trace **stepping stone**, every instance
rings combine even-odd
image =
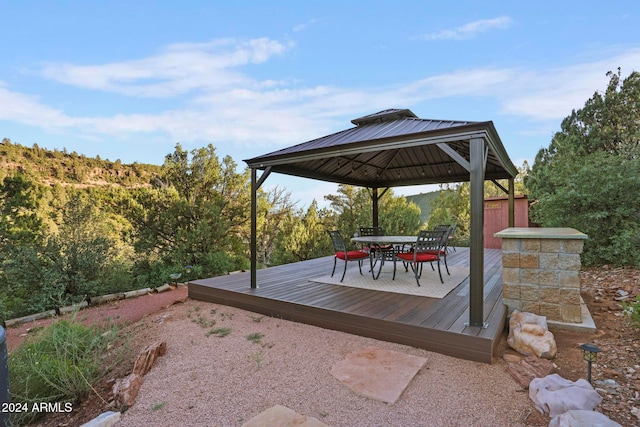
[[[276,405],[266,410],[254,417],[241,427],[262,427],[266,426],[275,427],[330,427],[315,418],[299,414],[288,408],[280,405]]]
[[[426,358],[374,347],[370,347],[348,354],[344,360],[336,363],[330,370],[331,374],[358,394],[379,401],[394,404],[398,399],[409,383],[426,362]]]

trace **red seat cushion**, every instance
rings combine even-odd
[[[425,253],[436,254],[437,252],[436,250],[433,250],[429,251],[425,251]],[[440,249],[440,254],[442,255],[446,255],[446,252],[443,248],[441,251]]]
[[[368,258],[369,254],[365,252],[357,250],[355,251],[349,251],[346,253],[346,257],[351,260],[352,259],[357,259]],[[336,251],[335,256],[340,259],[345,260],[345,252],[337,252]]]
[[[435,261],[439,258],[435,254],[431,253],[423,252],[419,252],[416,256],[416,262],[428,262]],[[397,257],[405,261],[414,262],[414,254],[410,252],[408,253],[401,253],[397,254]]]

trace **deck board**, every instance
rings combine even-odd
[[[401,343],[460,358],[487,363],[491,363],[493,352],[503,332],[506,318],[506,308],[502,302],[502,279],[501,250],[485,249],[484,268],[484,295],[483,314],[488,327],[466,326],[469,316],[469,278],[441,299],[377,291],[313,282],[308,279],[326,274],[333,269],[333,257],[326,257],[257,271],[258,289],[250,289],[250,272],[245,272],[189,282],[189,298],[233,306],[255,312],[383,340]],[[451,266],[469,266],[469,248],[459,248],[449,253],[447,263]],[[335,274],[343,274],[339,263]],[[354,264],[347,268],[358,268]]]

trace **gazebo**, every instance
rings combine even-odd
[[[484,212],[483,200],[485,181],[491,181],[509,195],[509,227],[514,226],[514,179],[518,172],[508,156],[492,121],[479,122],[448,120],[421,119],[408,109],[389,109],[351,120],[355,126],[345,130],[260,156],[245,160],[251,170],[251,288],[257,288],[257,256],[256,241],[257,219],[257,191],[272,172],[325,181],[369,188],[372,195],[373,226],[378,225],[378,201],[389,188],[402,186],[460,182],[470,182],[471,196],[469,326],[483,326],[484,249],[483,234]],[[498,179],[508,179],[508,189],[498,183]]]

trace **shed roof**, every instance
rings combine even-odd
[[[516,177],[517,170],[509,158],[492,121],[479,122],[452,120],[421,119],[408,109],[389,109],[351,120],[355,127],[246,160],[250,168],[263,170],[270,166],[271,171],[306,178],[373,188],[470,181],[470,139],[483,138],[487,145],[485,179],[502,179]]]

